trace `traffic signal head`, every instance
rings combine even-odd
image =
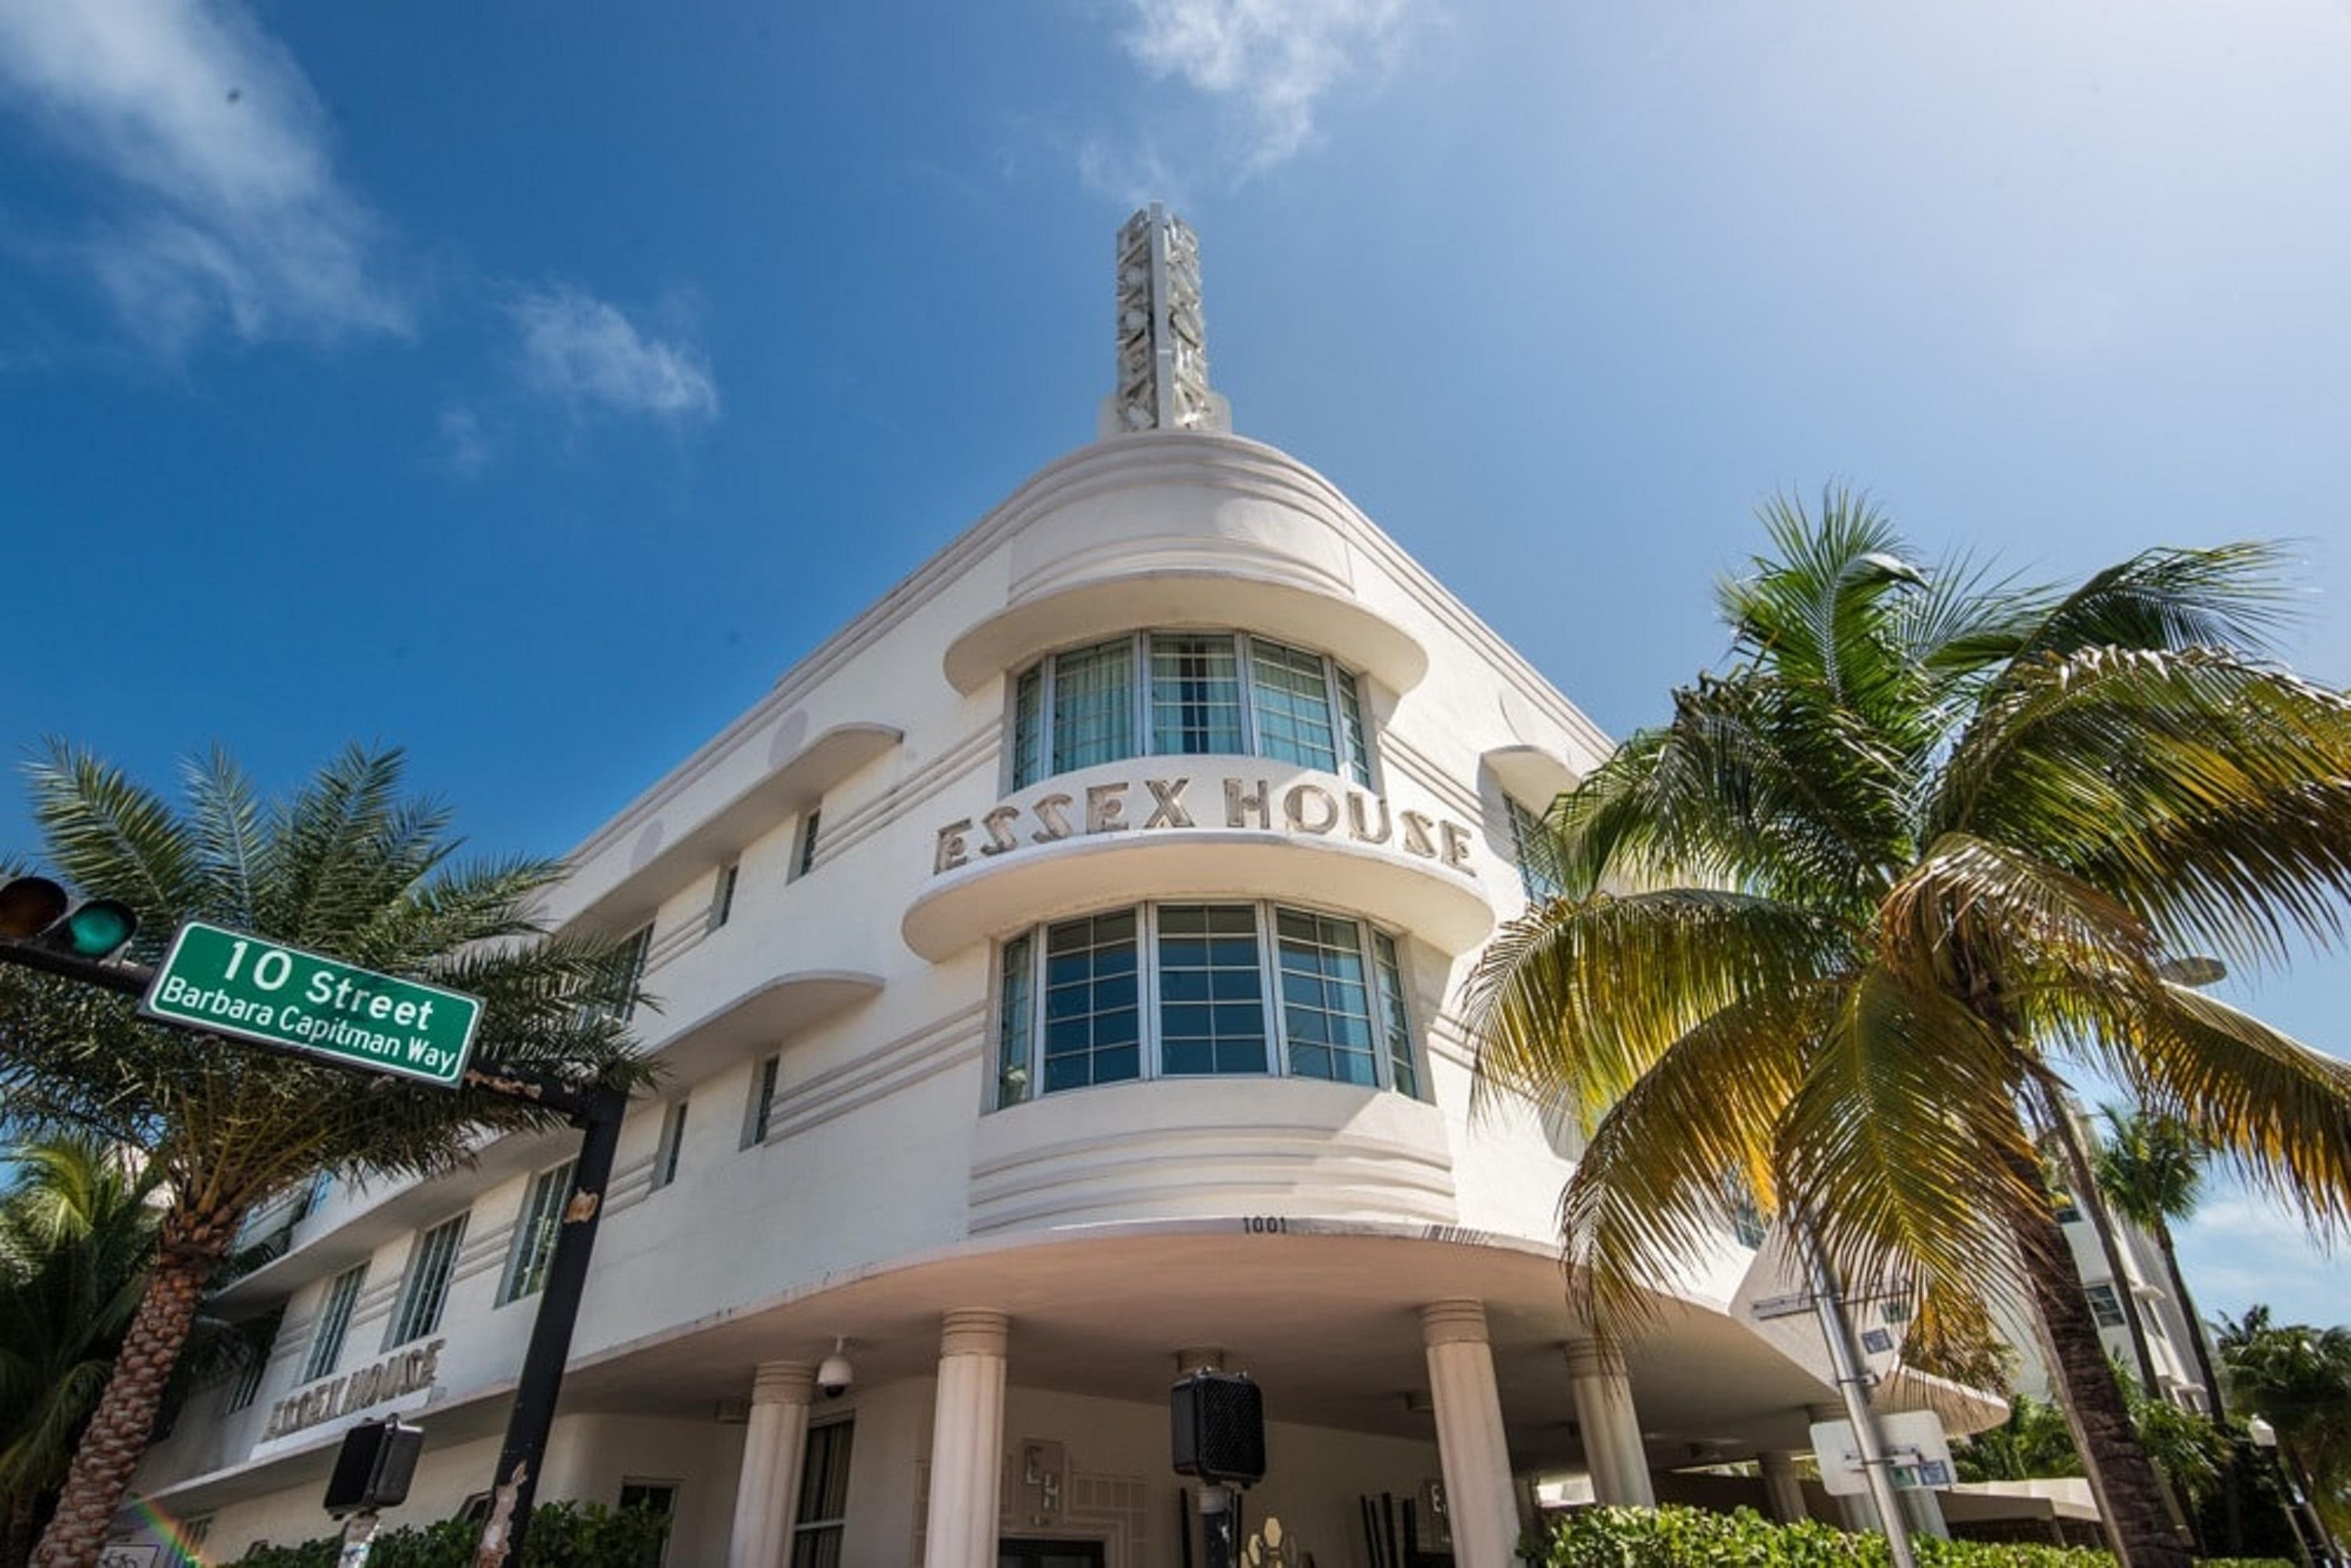
[[[135,913],[120,901],[100,898],[73,905],[65,890],[56,882],[37,876],[19,876],[0,885],[0,940],[34,941],[41,946],[90,959],[107,958],[129,942],[138,927]]]

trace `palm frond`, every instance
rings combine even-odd
[[[50,861],[69,883],[87,895],[120,898],[138,911],[142,922],[141,947],[151,949],[188,914],[204,908],[207,892],[201,846],[163,799],[87,751],[53,740],[45,758],[26,765],[34,818],[44,835]]]
[[[1777,1207],[1774,1130],[1803,1079],[1811,1043],[1837,1003],[1838,983],[1821,980],[1804,988],[1760,989],[1711,1012],[1676,1040],[1599,1121],[1561,1198],[1560,1221],[1573,1290],[1595,1322],[1631,1324],[1651,1315],[1656,1294],[1668,1293],[1687,1277],[1689,1260],[1720,1246],[1732,1228],[1741,1197],[1768,1215]]]
[[[215,745],[204,758],[189,759],[183,767],[183,789],[189,805],[187,822],[211,892],[201,913],[229,925],[250,927],[256,918],[256,895],[266,848],[262,831],[265,808],[246,773],[225,747]]]
[[[2063,657],[2095,649],[2178,651],[2199,645],[2252,651],[2267,649],[2274,633],[2294,619],[2294,597],[2283,577],[2289,561],[2281,545],[2265,541],[2242,541],[2212,547],[2151,549],[2096,573],[2053,606],[2010,657],[2022,667],[2046,656]]]
[[[2032,1159],[2015,1113],[2019,1068],[2004,1042],[1941,989],[1914,990],[1892,973],[1873,967],[1855,983],[1777,1132],[1782,1203],[1812,1218],[1821,1245],[1842,1278],[1897,1275],[1928,1291],[1948,1291],[1980,1299],[2013,1300],[2016,1288],[2009,1221],[2043,1199],[2017,1176],[2017,1161]]]
[[[1499,1089],[1577,1109],[1588,1129],[1600,1111],[1626,1093],[1673,1044],[1700,1022],[1737,1002],[1802,990],[1850,966],[1855,934],[1835,920],[1750,894],[1678,889],[1553,903],[1510,922],[1489,943],[1464,989],[1464,1011],[1477,1051],[1476,1079],[1480,1098]]]

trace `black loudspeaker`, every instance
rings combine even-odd
[[[1266,1470],[1262,1395],[1259,1386],[1246,1375],[1202,1370],[1176,1384],[1171,1390],[1173,1469],[1212,1484],[1249,1486],[1261,1479]]]
[[[378,1511],[397,1506],[406,1499],[422,1446],[422,1429],[402,1424],[396,1418],[353,1427],[345,1435],[323,1503],[330,1515]]]

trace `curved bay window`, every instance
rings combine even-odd
[[[1254,754],[1339,774],[1368,788],[1372,782],[1367,733],[1358,677],[1320,653],[1240,633],[1146,631],[1049,655],[1015,679],[1011,727],[1012,788],[1019,789],[1062,772],[1144,755]]]
[[[1419,1095],[1418,1075],[1395,938],[1360,919],[1302,908],[1259,903],[1169,904],[1123,909],[1056,922],[1007,941],[1001,947],[997,1028],[998,1105],[1015,1104],[1036,1094],[1143,1078],[1264,1075],[1316,1078]]]

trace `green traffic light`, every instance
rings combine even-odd
[[[38,876],[19,876],[0,886],[0,939],[24,939],[35,936],[52,926],[68,909],[69,900],[64,889],[57,883]]]
[[[111,899],[99,899],[84,904],[68,917],[62,928],[63,945],[77,956],[94,958],[106,957],[130,941],[137,928],[136,915],[125,904]]]

